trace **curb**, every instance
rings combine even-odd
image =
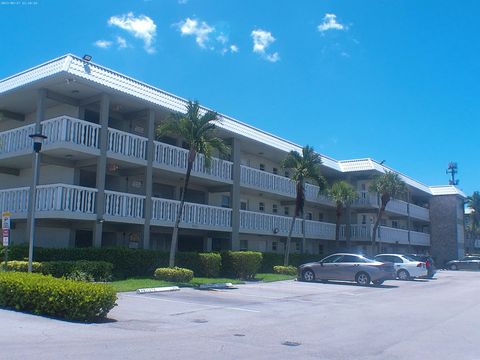
[[[211,283],[209,284],[200,284],[198,288],[202,290],[215,289],[238,289],[231,283]]]
[[[147,288],[137,289],[136,292],[138,294],[152,293],[161,292],[178,291],[181,289],[177,286],[168,286],[170,287],[165,287]]]

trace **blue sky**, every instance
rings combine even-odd
[[[372,157],[429,185],[444,184],[449,182],[445,170],[449,161],[458,161],[460,186],[467,194],[480,189],[479,143],[480,87],[480,23],[478,19],[480,3],[474,0],[461,2],[436,0],[408,1],[296,1],[226,0],[75,1],[34,0],[0,5],[0,23],[2,54],[0,78],[66,53],[91,54],[96,62],[189,99],[197,99],[206,106],[300,144],[310,144],[320,152],[337,159]]]

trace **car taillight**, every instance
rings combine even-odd
[[[417,264],[417,267],[424,267],[425,265],[425,264],[421,262]]]

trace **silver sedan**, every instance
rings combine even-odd
[[[385,263],[373,260],[357,254],[339,253],[329,256],[317,262],[313,262],[301,265],[298,270],[299,280],[308,281],[324,281],[329,280],[354,281],[363,286],[369,285],[371,281],[376,285],[380,285],[386,280],[395,279],[396,274],[392,263]]]

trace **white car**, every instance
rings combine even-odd
[[[375,260],[383,262],[389,262],[393,263],[397,276],[401,280],[407,280],[420,277],[427,277],[428,271],[424,262],[417,261],[405,255],[395,254],[380,254],[375,256]]]

